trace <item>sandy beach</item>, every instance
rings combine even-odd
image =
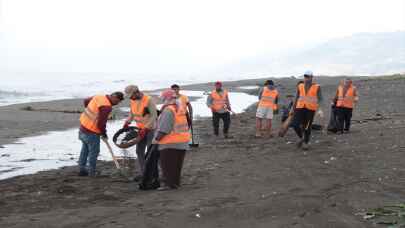
[[[211,119],[202,119],[195,122],[195,128],[199,138],[200,148],[194,148],[187,154],[183,171],[183,187],[174,191],[138,191],[136,182],[130,182],[123,178],[112,175],[115,166],[109,162],[100,162],[98,167],[104,175],[93,179],[77,176],[77,167],[70,167],[7,179],[0,181],[0,227],[202,227],[381,227],[363,219],[362,214],[369,209],[384,205],[405,202],[404,161],[405,144],[403,138],[405,131],[405,81],[404,76],[372,77],[355,77],[354,82],[360,92],[360,102],[354,112],[352,133],[343,135],[326,134],[320,131],[314,132],[310,151],[304,151],[295,148],[296,137],[293,131],[289,131],[285,138],[260,139],[254,138],[256,109],[253,104],[246,112],[233,116],[230,132],[233,138],[227,139],[212,137]],[[0,107],[0,145],[10,144],[22,137],[37,135],[52,131],[78,127],[79,113],[82,109],[82,98],[6,106]],[[328,119],[330,101],[341,77],[322,77],[315,80],[321,84],[324,98],[323,109]],[[258,93],[253,86],[262,84],[264,79],[225,82],[224,86],[235,92]],[[283,100],[287,94],[293,94],[297,79],[284,78],[275,80]],[[211,90],[212,83],[183,86],[188,90]],[[116,111],[117,119],[124,118],[125,113]],[[275,129],[279,126],[280,116],[275,116]],[[316,119],[314,123],[325,124],[325,120]],[[129,106],[125,103],[119,107]]]

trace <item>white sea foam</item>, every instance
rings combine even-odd
[[[77,98],[81,98],[98,94],[110,93],[116,91],[123,91],[126,86],[130,84],[138,85],[143,90],[152,90],[167,87],[176,82],[181,85],[204,82],[204,79],[197,79],[193,77],[187,77],[179,78],[171,77],[153,76],[137,75],[119,74],[115,75],[111,74],[65,74],[57,73],[53,74],[49,73],[33,75],[29,74],[23,74],[9,73],[9,75],[0,75],[8,79],[2,82],[0,93],[0,106],[21,103],[64,99]]]
[[[22,138],[13,144],[4,145],[4,148],[0,148],[0,179],[4,179],[21,175],[35,173],[39,171],[59,168],[65,166],[76,165],[80,153],[81,143],[78,138],[78,129],[70,129],[65,131],[49,132],[44,135]],[[195,118],[207,117],[212,115],[206,104],[206,98],[207,94],[202,91],[182,91],[182,93],[190,96],[199,97],[191,102],[194,110],[194,114]],[[248,95],[244,93],[230,93],[229,95],[232,107],[235,112],[239,113],[258,99],[254,96]],[[118,121],[109,121],[107,127],[110,138],[112,138],[112,134],[122,127],[123,120]],[[101,150],[99,160],[111,160],[110,154],[104,144],[101,141]],[[117,147],[113,146],[116,155],[122,155],[124,154],[135,157],[134,148],[130,148],[125,152]]]
[[[259,87],[256,85],[252,85],[254,86],[241,86],[237,88],[244,89],[256,89]]]

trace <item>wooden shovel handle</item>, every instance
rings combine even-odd
[[[116,157],[115,156],[111,147],[107,140],[107,139],[102,138],[102,139],[106,145],[111,155],[117,169],[120,169],[120,166]]]

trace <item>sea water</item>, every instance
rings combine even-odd
[[[65,166],[69,166],[76,165],[80,153],[81,143],[78,138],[78,128],[61,131],[48,132],[44,135],[22,138],[12,144],[4,145],[4,148],[0,148],[0,179],[4,179],[16,176],[35,173],[39,171],[59,168]],[[191,102],[193,109],[195,119],[211,116],[211,111],[206,105],[207,92],[202,91],[180,91],[186,95],[198,98]],[[230,92],[229,96],[232,108],[236,113],[240,113],[248,106],[257,101],[257,97],[242,93],[236,93]],[[109,121],[107,125],[108,133],[111,140],[113,133],[122,127],[124,120],[117,120],[115,121]],[[118,148],[113,145],[114,153],[119,156],[124,155],[135,157],[135,147],[131,147],[125,151]],[[98,159],[107,161],[111,160],[111,156],[103,142],[101,142],[100,154]]]
[[[181,76],[175,75],[156,75],[108,73],[8,73],[0,72],[1,85],[0,88],[0,106],[21,103],[45,101],[54,100],[76,98],[81,98],[91,96],[95,94],[107,94],[116,91],[123,91],[126,86],[130,84],[138,85],[141,90],[154,90],[168,87],[175,83],[181,85],[192,84],[220,80],[237,80],[249,78],[247,76],[243,77],[217,77],[186,75]]]

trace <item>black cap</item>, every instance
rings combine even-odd
[[[274,85],[274,84],[273,80],[266,80],[264,84],[265,85]]]
[[[174,85],[171,85],[171,89],[180,89],[180,86],[176,84],[172,84]]]
[[[124,94],[121,92],[118,91],[113,93],[112,92],[111,96],[115,96],[116,97],[120,100],[122,100],[120,101],[124,100]]]

